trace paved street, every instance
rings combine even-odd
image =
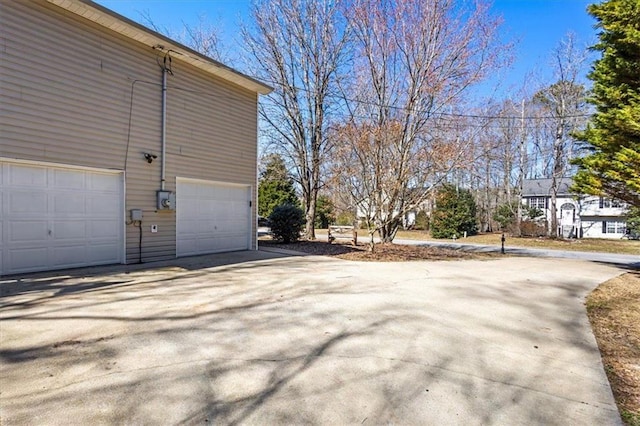
[[[585,312],[584,297],[600,283],[623,272],[614,266],[577,260],[510,257],[502,259],[440,262],[364,263],[309,256],[288,257],[260,251],[185,259],[156,265],[84,269],[1,279],[0,422],[4,425],[47,424],[314,424],[617,425],[620,421]]]
[[[635,269],[640,269],[640,254],[634,255],[572,251],[510,247],[507,239],[505,246],[505,253],[524,256],[586,260],[601,263],[618,265]],[[463,242],[437,241],[424,241],[395,239],[393,243],[412,245],[418,245],[442,247],[473,252],[501,252],[501,246],[473,244]]]

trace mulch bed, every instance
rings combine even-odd
[[[325,241],[300,241],[286,244],[266,239],[260,239],[259,245],[265,247],[269,246],[311,254],[335,257],[346,260],[363,261],[403,261],[426,260],[457,260],[479,258],[479,255],[449,249],[395,244],[376,244],[372,253],[369,249],[369,244],[359,243],[356,247],[349,243],[335,242],[331,244]]]

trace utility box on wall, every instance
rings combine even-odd
[[[143,217],[143,213],[142,209],[131,209],[130,212],[130,217],[131,221],[142,221]]]
[[[157,210],[175,210],[175,193],[170,191],[166,191],[159,190],[157,193]]]

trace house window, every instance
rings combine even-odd
[[[569,203],[565,203],[561,205],[561,210],[574,210],[575,208],[575,206],[573,204]]]
[[[619,208],[624,207],[624,205],[621,201],[614,199],[600,197],[600,201],[599,206],[601,208]]]
[[[603,227],[602,232],[605,234],[625,234],[626,230],[626,223],[617,221],[603,221]]]
[[[547,198],[545,197],[530,197],[528,200],[530,208],[534,208],[542,210],[546,209],[547,203]]]

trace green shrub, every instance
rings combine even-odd
[[[335,221],[337,225],[354,225],[355,220],[355,216],[352,212],[344,211],[338,214]]]
[[[431,235],[435,238],[451,238],[455,236],[460,237],[466,232],[468,236],[477,233],[476,212],[476,204],[470,191],[462,188],[457,188],[450,184],[445,184],[438,192],[436,198],[436,206],[431,216]]]
[[[291,204],[283,204],[274,208],[269,218],[271,226],[271,231],[274,238],[284,243],[296,242],[300,237],[300,233],[305,223],[304,211],[300,208]]]
[[[429,230],[429,218],[428,214],[424,211],[419,211],[416,215],[415,220],[415,224],[413,225],[413,229],[417,230],[421,230],[425,231]]]
[[[510,225],[513,225],[516,219],[517,204],[505,204],[499,205],[493,215],[493,220],[497,222],[500,226],[500,229],[504,231],[504,230],[508,229]]]
[[[534,207],[530,207],[524,206],[523,209],[523,213],[525,217],[533,221],[534,221],[544,216],[544,211],[538,208]]]
[[[335,208],[331,200],[327,196],[323,195],[319,195],[317,200],[316,207],[316,216],[314,226],[316,228],[326,229],[329,225],[334,223],[336,219],[334,212]]]

